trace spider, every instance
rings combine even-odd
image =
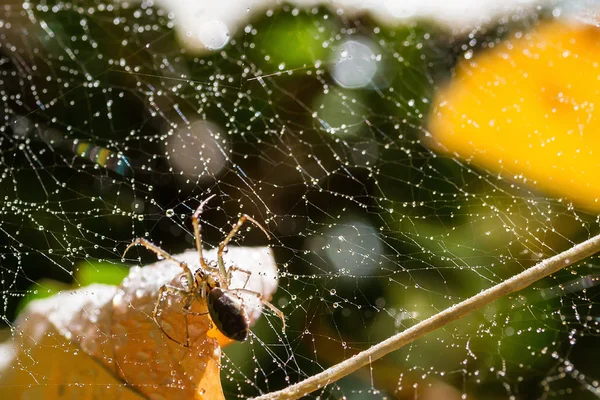
[[[193,301],[206,299],[208,312],[212,321],[220,332],[225,336],[236,341],[245,341],[248,335],[249,320],[239,293],[246,293],[256,296],[261,302],[272,310],[283,322],[282,331],[285,331],[285,318],[283,313],[268,301],[259,293],[245,288],[252,273],[236,266],[226,269],[223,257],[224,249],[245,222],[250,221],[262,230],[270,240],[270,237],[266,230],[256,221],[246,214],[241,217],[218,247],[217,258],[217,266],[209,265],[203,256],[200,222],[200,216],[206,203],[216,195],[212,195],[203,201],[192,216],[192,222],[194,229],[194,235],[200,263],[200,268],[193,274],[188,265],[184,262],[177,260],[164,250],[143,238],[137,238],[126,248],[123,257],[134,245],[141,245],[164,258],[176,262],[183,270],[187,288],[181,288],[165,284],[160,288],[152,315],[154,321],[168,338],[178,343],[163,328],[158,320],[160,302],[165,293],[175,293],[183,296],[184,304],[183,308],[185,313],[196,314],[190,311]],[[243,288],[229,289],[233,270],[241,271],[247,275],[246,281]],[[189,347],[189,336],[188,334],[185,347]]]

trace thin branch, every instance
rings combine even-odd
[[[515,276],[477,294],[419,323],[408,329],[393,336],[322,372],[284,389],[254,398],[254,400],[289,399],[297,399],[330,384],[393,351],[397,350],[430,332],[440,328],[511,293],[519,291],[541,279],[600,251],[600,235],[597,235],[565,251],[543,261]]]

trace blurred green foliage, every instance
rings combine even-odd
[[[86,286],[95,283],[110,285],[119,285],[128,274],[130,269],[123,265],[104,262],[99,262],[89,261],[91,262],[86,262],[76,269],[75,280],[81,286]]]
[[[294,15],[292,13],[279,10],[272,16],[258,21],[254,27],[257,33],[254,42],[254,51],[251,55],[252,60],[263,70],[263,74],[268,74],[272,71],[286,71],[304,67],[308,69],[313,67],[316,62],[329,62],[330,50],[328,44],[333,39],[330,35],[338,30],[336,19],[324,19],[320,13],[314,14],[304,12]]]

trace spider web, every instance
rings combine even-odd
[[[452,36],[434,23],[409,21],[390,27],[367,15],[347,15],[338,10],[277,5],[248,15],[248,19],[221,49],[196,54],[178,43],[175,17],[150,3],[124,3],[38,1],[0,7],[0,83],[3,124],[0,128],[0,270],[4,323],[10,326],[24,297],[48,290],[48,279],[79,285],[77,271],[100,263],[121,264],[121,252],[136,237],[146,237],[174,255],[194,246],[190,216],[202,200],[216,193],[203,214],[204,246],[214,249],[244,212],[252,216],[267,228],[280,273],[279,288],[272,302],[286,314],[288,330],[282,335],[276,316],[269,313],[257,323],[248,342],[226,347],[221,375],[228,398],[244,398],[279,389],[312,375],[384,339],[597,233],[598,217],[447,154],[437,153],[422,143],[434,93],[451,74],[458,56],[496,42],[512,27],[532,28],[551,11],[522,12],[500,20],[498,25]],[[503,396],[526,398],[598,395],[597,328],[600,312],[595,302],[598,265],[592,260],[552,277],[399,350],[365,370],[314,393],[321,398],[437,398]],[[232,245],[263,246],[268,244],[258,228],[243,229]],[[144,250],[132,250],[126,262],[130,265],[155,259]]]

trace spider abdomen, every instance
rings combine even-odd
[[[248,334],[249,324],[247,316],[241,300],[236,296],[220,288],[213,288],[208,294],[208,299],[207,303],[210,316],[213,322],[220,332],[230,339],[238,341],[245,341]]]

